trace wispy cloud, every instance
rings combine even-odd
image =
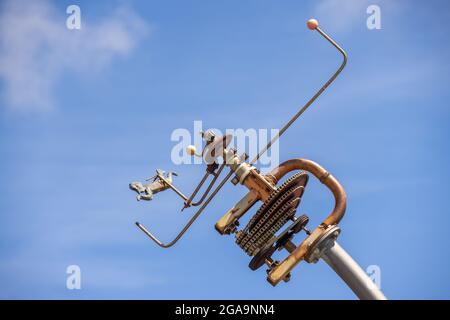
[[[37,1],[27,1],[9,0],[0,5],[0,78],[2,82],[2,98],[7,108],[20,111],[38,111],[47,110],[54,107],[54,85],[65,71],[97,71],[107,66],[117,57],[128,55],[135,49],[141,39],[148,34],[149,26],[132,9],[121,7],[117,8],[114,13],[94,22],[83,19],[81,30],[68,30],[65,23],[66,15],[65,11],[57,10],[53,4],[47,0]]]

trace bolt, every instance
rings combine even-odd
[[[283,279],[284,282],[286,282],[290,281],[291,277],[291,273],[288,273]]]

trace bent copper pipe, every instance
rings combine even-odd
[[[296,170],[303,170],[312,174],[328,187],[333,194],[335,199],[335,205],[333,210],[318,228],[317,228],[295,249],[291,252],[291,254],[269,273],[267,279],[272,285],[276,285],[280,281],[286,277],[289,273],[308,253],[312,245],[320,236],[328,226],[338,224],[345,214],[346,206],[346,195],[345,191],[341,185],[331,174],[318,164],[310,160],[298,158],[286,161],[276,168],[269,174],[276,182],[289,172]]]
[[[333,194],[335,199],[335,205],[333,210],[323,222],[322,225],[326,226],[331,225],[338,224],[345,214],[346,206],[346,192],[342,186],[331,174],[318,164],[310,160],[297,158],[285,162],[268,174],[274,177],[277,183],[284,175],[295,170],[303,170],[311,173],[322,183],[328,187]]]

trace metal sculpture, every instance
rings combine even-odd
[[[249,163],[247,154],[238,154],[237,150],[228,147],[233,137],[229,135],[218,136],[212,131],[201,132],[205,145],[202,152],[198,155],[195,146],[189,146],[186,151],[192,156],[202,156],[207,163],[206,172],[190,196],[185,195],[173,185],[170,179],[157,172],[155,185],[130,184],[130,188],[139,193],[138,198],[150,200],[155,192],[170,189],[183,199],[185,208],[201,206],[175,238],[165,244],[154,236],[145,226],[138,222],[135,223],[149,238],[162,248],[169,248],[179,240],[233,175],[232,184],[245,186],[248,190],[247,194],[217,221],[214,228],[222,235],[235,235],[235,243],[252,258],[249,264],[250,269],[257,270],[263,265],[267,265],[267,281],[275,286],[281,281],[289,281],[292,269],[300,262],[316,263],[319,259],[324,259],[361,299],[386,299],[381,292],[353,260],[335,241],[341,232],[338,224],[343,217],[346,209],[346,194],[344,188],[330,173],[317,163],[306,159],[294,159],[286,161],[269,173],[264,175],[253,165],[285,132],[325,90],[343,70],[347,61],[347,55],[341,47],[318,27],[318,23],[314,18],[307,22],[308,28],[316,31],[330,43],[342,56],[341,64],[328,80],[280,130],[278,134]],[[308,173],[313,175],[331,191],[335,200],[335,205],[332,211],[312,232],[306,228],[309,218],[305,215],[295,216],[309,178]],[[239,220],[258,202],[263,202],[245,227],[239,230]],[[283,261],[273,260],[272,255],[276,252],[284,249],[289,253]],[[194,199],[210,176],[213,176],[204,192],[196,202]],[[293,240],[303,230],[307,236],[299,245],[295,244]],[[229,171],[212,192],[218,178],[226,167]],[[283,182],[279,183],[285,176],[291,173],[295,173]]]
[[[173,172],[169,172],[164,178],[164,172],[160,169],[156,169],[156,175],[150,178],[146,179],[146,181],[152,180],[152,182],[147,184],[143,184],[140,182],[132,182],[129,184],[129,188],[134,191],[138,193],[137,197],[136,197],[138,201],[145,200],[149,201],[153,199],[154,194],[168,189],[172,186],[173,176],[177,176],[177,173]]]

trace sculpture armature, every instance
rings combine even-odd
[[[156,174],[153,178],[146,179],[146,181],[153,180],[152,182],[147,184],[143,184],[140,182],[132,182],[129,184],[129,188],[134,191],[138,193],[137,197],[136,197],[138,201],[143,200],[149,201],[153,199],[153,195],[161,191],[163,191],[169,188],[167,182],[172,183],[173,177],[178,175],[174,172],[169,172],[164,178],[164,171],[157,169]]]

